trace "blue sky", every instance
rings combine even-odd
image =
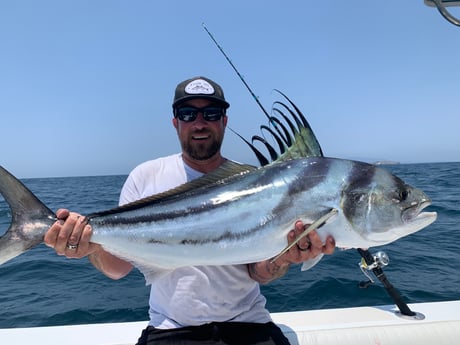
[[[421,0],[239,1],[118,1],[114,0],[46,1],[0,1],[0,164],[19,177],[39,177],[126,174],[140,162],[180,151],[176,135],[171,123],[171,103],[176,83],[193,76],[206,75],[221,84],[230,103],[229,126],[246,137],[258,133],[260,124],[265,123],[264,115],[223,56],[203,29],[205,23],[267,109],[279,97],[272,91],[277,88],[287,94],[307,116],[327,156],[367,161],[394,160],[404,163],[460,160],[460,109],[459,87],[460,29],[444,20],[434,8],[426,7]],[[227,157],[254,164],[253,155],[237,136],[228,130],[223,149]]]

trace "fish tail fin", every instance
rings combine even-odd
[[[44,234],[56,219],[54,213],[47,207],[21,182],[6,170],[0,166],[0,194],[4,197],[10,208],[11,212],[11,223],[8,229],[0,238],[0,265],[19,255],[42,242]]]

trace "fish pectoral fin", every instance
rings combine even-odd
[[[305,271],[310,269],[314,266],[323,258],[324,254],[322,253],[320,254],[314,258],[311,259],[303,262],[301,269],[301,271]]]
[[[313,222],[309,225],[305,226],[305,230],[290,244],[285,248],[276,256],[270,262],[274,262],[295,245],[303,238],[307,236],[311,231],[318,229],[326,223],[331,217],[335,216],[338,212],[338,210],[333,208],[317,220]]]

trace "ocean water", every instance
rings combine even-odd
[[[149,289],[145,285],[143,277],[136,269],[122,280],[114,281],[99,273],[86,259],[74,260],[58,256],[51,248],[41,245],[0,266],[0,328],[136,321],[147,319]],[[427,209],[439,212],[437,221],[425,229],[389,245],[372,249],[372,253],[382,249],[390,256],[390,264],[384,270],[388,278],[399,291],[407,303],[460,300],[460,163],[447,163],[394,165],[386,167],[409,183],[422,189],[432,198],[434,204]],[[267,299],[267,308],[272,312],[393,304],[379,281],[365,289],[358,287],[359,282],[366,279],[358,267],[360,256],[355,250],[337,251],[331,256],[326,256],[316,267],[301,273],[299,265],[293,266],[284,277],[260,288]],[[85,213],[102,210],[116,206],[120,190],[126,176],[87,177],[24,179],[24,183],[44,202],[52,209],[63,207]],[[5,232],[10,222],[9,208],[0,196],[0,235]]]

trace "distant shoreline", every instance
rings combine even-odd
[[[383,160],[385,161],[377,161],[372,164],[376,165],[397,165],[401,163],[397,161]]]

